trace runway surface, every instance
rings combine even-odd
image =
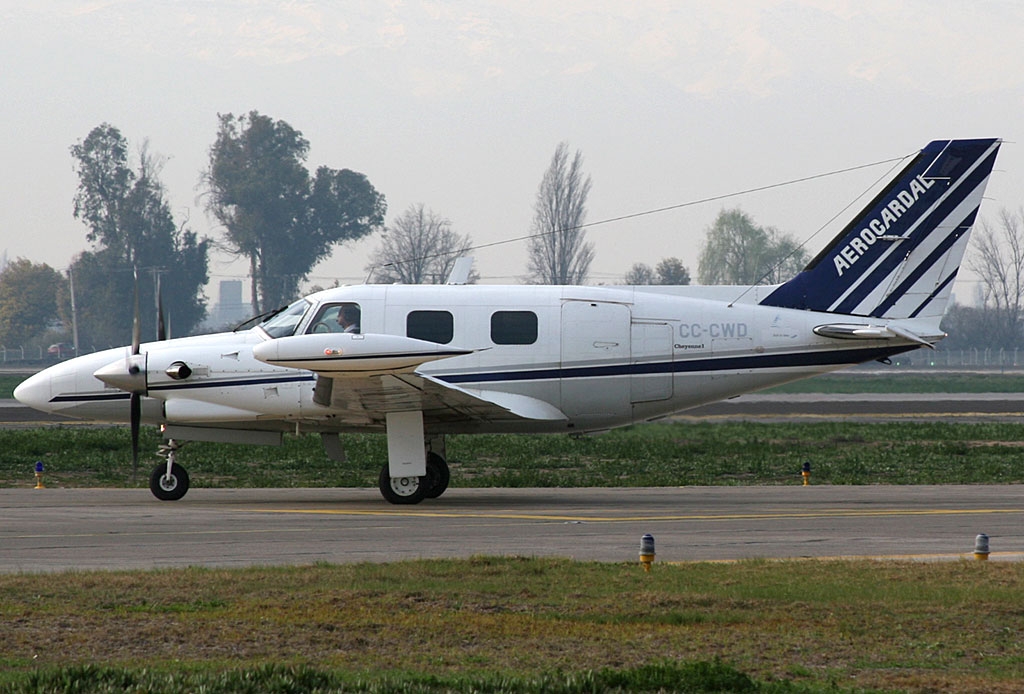
[[[977,533],[989,534],[993,560],[1019,560],[1024,554],[1024,487],[1020,486],[811,486],[608,489],[451,489],[440,499],[406,508],[384,504],[376,489],[193,490],[180,502],[157,502],[147,490],[0,489],[0,572],[42,572],[78,569],[141,569],[194,566],[306,565],[314,563],[385,562],[428,557],[468,557],[476,555],[542,556],[617,562],[636,562],[642,534],[654,535],[658,562],[815,557],[869,557],[931,560],[970,557]]]
[[[220,490],[194,489],[180,502],[159,502],[146,490],[0,489],[0,572],[205,566],[299,565],[317,562],[383,562],[424,557],[464,557],[476,555],[553,556],[602,561],[636,561],[642,534],[654,534],[659,561],[732,560],[750,558],[836,557],[884,557],[946,559],[970,556],[978,532],[990,535],[994,561],[1024,558],[1024,486],[834,487],[812,485],[808,487],[707,487],[643,489],[451,489],[440,499],[409,508],[386,505],[376,489]],[[689,411],[678,418],[705,421],[811,421],[827,419],[850,421],[1022,421],[1024,394],[830,395],[751,395]],[[77,424],[75,420],[34,412],[13,401],[0,401],[0,428]]]

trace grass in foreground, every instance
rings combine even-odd
[[[480,558],[297,568],[0,575],[0,623],[4,624],[0,682],[10,691],[149,691],[311,691],[315,688],[385,691],[522,691],[683,690],[684,677],[699,676],[689,691],[823,691],[840,688],[928,691],[1013,691],[1024,678],[1024,565],[994,563],[758,562],[658,565],[647,575],[635,565],[580,563],[565,560]],[[84,684],[76,689],[61,684],[77,679]]]
[[[960,484],[1024,482],[1024,423],[827,423],[778,424],[746,423],[670,423],[642,425],[577,439],[564,436],[478,435],[449,437],[448,452],[453,487],[524,487],[647,486],[799,483],[802,462],[811,462],[814,484]],[[349,462],[340,465],[328,459],[318,436],[286,437],[283,447],[270,447],[191,443],[178,455],[196,487],[376,487],[378,472],[387,460],[384,435],[343,435]],[[44,462],[47,487],[146,486],[150,469],[161,460],[149,455],[159,444],[158,433],[151,427],[144,429],[141,447],[144,456],[138,475],[131,477],[128,428],[65,427],[0,431],[0,487],[33,486],[35,461]]]

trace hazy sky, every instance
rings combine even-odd
[[[259,112],[294,126],[312,143],[308,165],[361,170],[388,200],[388,220],[421,201],[479,244],[528,234],[537,187],[559,140],[582,152],[592,184],[587,221],[596,222],[910,154],[934,138],[999,136],[1005,139],[982,216],[1024,204],[1024,143],[1019,132],[1024,114],[1024,3],[1013,1],[834,0],[722,2],[570,0],[381,1],[159,0],[0,0],[0,161],[0,251],[63,268],[86,246],[86,228],[71,215],[76,185],[69,148],[103,121],[117,126],[134,148],[148,138],[150,150],[168,158],[162,174],[178,222],[218,239],[222,233],[204,211],[199,182],[221,113]],[[836,224],[809,238],[887,171],[891,164],[806,183],[592,227],[587,235],[597,246],[591,281],[617,283],[632,264],[676,255],[696,274],[699,243],[720,209],[739,205],[759,222],[806,240],[813,256],[836,231]],[[360,282],[374,237],[341,248],[313,271],[312,283]],[[518,282],[526,270],[525,242],[478,251],[477,267],[485,282]],[[220,254],[211,261],[211,280],[242,278],[248,264]]]

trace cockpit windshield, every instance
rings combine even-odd
[[[259,327],[272,338],[278,338],[292,335],[311,304],[304,299],[302,299],[292,304],[263,323]]]

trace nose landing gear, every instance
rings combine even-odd
[[[170,438],[166,443],[162,444],[158,451],[158,455],[165,458],[166,462],[157,465],[152,471],[150,478],[150,488],[155,497],[161,500],[168,501],[179,500],[187,493],[190,483],[187,471],[175,461],[176,452],[182,445]]]

